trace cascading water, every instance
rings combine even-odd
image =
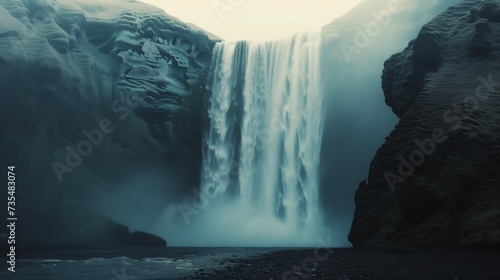
[[[312,233],[321,228],[321,213],[319,207],[318,170],[322,133],[322,95],[319,78],[320,34],[306,33],[296,35],[291,38],[272,42],[222,42],[215,45],[210,81],[211,94],[207,103],[209,123],[204,136],[202,180],[202,190],[214,196],[222,196],[226,199],[217,202],[220,208],[237,215],[242,223],[252,225],[246,230],[260,232],[280,231],[276,238],[293,240],[290,244],[310,244],[317,236]]]

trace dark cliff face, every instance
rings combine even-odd
[[[398,120],[384,102],[382,88],[380,88],[380,76],[384,62],[391,54],[401,51],[418,33],[421,27],[431,19],[459,1],[455,0],[423,1],[413,0],[380,0],[376,1],[363,1],[345,15],[332,21],[329,25],[325,26],[322,33],[321,62],[322,87],[324,92],[324,131],[321,152],[320,175],[321,173],[320,194],[325,220],[330,228],[334,228],[338,236],[342,236],[342,242],[350,246],[347,237],[353,217],[354,209],[354,197],[358,182],[366,178],[370,164],[376,151],[384,142],[386,137],[394,128]],[[372,33],[370,28],[375,28]]]
[[[0,1],[0,98],[1,116],[0,153],[2,166],[15,165],[18,173],[18,214],[24,218],[18,229],[18,234],[24,244],[62,241],[56,232],[61,233],[71,226],[71,211],[77,204],[84,209],[95,210],[89,205],[102,204],[105,196],[113,196],[123,184],[150,171],[154,165],[160,177],[155,185],[143,183],[139,188],[145,197],[142,202],[138,198],[133,207],[138,211],[145,208],[148,194],[155,200],[147,206],[158,208],[174,196],[165,195],[166,190],[177,195],[197,184],[201,159],[201,109],[214,43],[203,32],[194,30],[158,9],[136,1],[61,1],[53,2],[41,0],[19,1]],[[85,242],[68,237],[68,242]],[[114,209],[122,207],[124,212],[129,201]]]
[[[380,248],[399,246],[418,248],[463,247],[500,247],[500,44],[500,2],[469,0],[453,6],[424,26],[415,40],[411,41],[404,51],[394,55],[386,61],[382,79],[386,102],[401,120],[378,151],[371,164],[368,183],[362,182],[356,194],[356,208],[349,239],[355,247]]]

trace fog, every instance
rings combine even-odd
[[[337,230],[342,238],[342,243],[346,243],[355,208],[354,199],[355,192],[360,182],[367,180],[370,163],[376,152],[399,120],[386,104],[381,85],[381,78],[384,61],[393,54],[402,51],[412,39],[416,37],[423,24],[452,4],[459,1],[410,1],[363,1],[345,16],[324,27],[323,32],[321,68],[324,93],[325,130],[321,151],[321,188],[322,206],[325,213],[326,225]]]
[[[24,221],[19,226],[19,237],[24,244],[65,243],[65,233],[81,235],[104,228],[102,216],[80,221],[83,211],[96,212],[129,227],[130,231],[147,231],[165,238],[170,246],[316,246],[320,240],[328,240],[330,246],[350,247],[347,238],[354,212],[354,195],[359,183],[367,178],[371,159],[399,120],[384,102],[381,79],[384,61],[391,55],[404,49],[428,20],[459,0],[426,1],[410,0],[364,0],[343,17],[333,19],[340,13],[332,11],[330,24],[312,32],[321,32],[319,48],[307,49],[313,42],[300,39],[308,36],[289,37],[285,43],[255,43],[249,35],[241,54],[252,50],[251,60],[256,66],[242,73],[236,71],[240,63],[223,63],[226,73],[240,73],[242,77],[221,81],[229,98],[212,101],[231,109],[212,118],[215,110],[202,109],[206,119],[201,122],[197,112],[188,116],[182,137],[168,130],[173,127],[152,126],[129,110],[125,120],[110,111],[110,104],[119,97],[113,95],[116,71],[121,65],[109,54],[104,55],[91,43],[58,53],[44,37],[47,31],[57,27],[61,34],[68,35],[55,19],[63,9],[53,9],[51,1],[29,1],[32,14],[43,11],[36,36],[18,39],[7,34],[19,34],[13,26],[0,27],[0,46],[6,50],[1,57],[7,67],[1,68],[2,127],[0,161],[5,167],[16,162],[19,175],[19,212]],[[50,165],[56,161],[67,163],[68,147],[75,148],[86,139],[81,129],[95,130],[104,118],[116,125],[116,130],[102,138],[89,154],[61,177]],[[256,141],[264,135],[261,129],[273,124],[272,116],[276,110],[281,118],[279,127],[264,150],[255,152]],[[212,133],[216,143],[202,152],[199,125],[203,124],[203,132],[210,131],[212,120],[224,123]],[[115,32],[114,16],[109,16],[106,29],[93,34],[105,41]],[[202,170],[216,176],[213,194],[205,183]],[[179,150],[170,153],[161,150],[171,144],[157,140],[180,140]],[[236,95],[236,89],[244,79],[253,81],[252,88]],[[148,58],[134,54],[143,71]],[[172,98],[176,102],[181,99],[196,112],[198,104],[189,104],[190,99]],[[189,45],[191,56],[185,60],[195,61],[196,48]],[[8,20],[17,28],[24,25],[12,16]],[[254,101],[253,107],[245,108],[244,98]],[[322,96],[311,99],[305,88]],[[160,114],[169,115],[168,110],[150,116],[154,122]],[[232,192],[218,192],[219,183]],[[170,42],[170,47],[176,51],[181,45]],[[93,52],[80,61],[80,53],[89,52]],[[151,131],[166,137],[153,139]],[[163,82],[182,83],[169,77]],[[79,32],[90,32],[83,23]],[[265,95],[259,96],[268,85],[271,89]],[[125,40],[140,46],[141,37],[136,41]],[[37,79],[42,79],[48,86],[40,86]],[[263,31],[258,24],[252,32]],[[160,108],[166,100],[157,99]],[[40,56],[40,49],[51,56]],[[144,81],[140,79],[134,84],[143,85]],[[320,101],[320,107],[309,106]],[[318,84],[309,82],[318,77]],[[279,73],[274,77],[269,69]],[[19,42],[17,50],[13,42]]]
[[[347,239],[354,211],[354,195],[359,183],[367,179],[370,163],[378,148],[399,120],[385,103],[380,80],[384,62],[389,56],[404,49],[410,40],[416,37],[423,24],[455,1],[437,1],[425,3],[410,1],[365,1],[345,16],[335,20],[323,28],[320,51],[320,80],[323,96],[324,132],[321,146],[320,177],[320,210],[324,222],[322,226],[300,230],[276,219],[255,215],[260,204],[250,205],[241,203],[231,195],[221,194],[200,193],[201,187],[193,184],[191,189],[183,187],[183,192],[173,192],[167,176],[146,176],[129,185],[149,185],[148,189],[132,187],[126,192],[114,195],[100,203],[100,208],[118,221],[127,224],[133,229],[147,230],[163,237],[173,246],[268,246],[272,247],[315,246],[318,238],[331,240],[332,246],[349,247]],[[158,201],[158,197],[169,198],[166,206]],[[123,204],[130,205],[130,211],[123,211]],[[154,184],[167,186],[154,188]]]

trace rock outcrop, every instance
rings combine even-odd
[[[450,8],[424,26],[415,40],[411,41],[404,51],[394,55],[386,61],[382,79],[386,102],[400,119],[398,124],[378,151],[371,164],[368,183],[362,182],[356,194],[356,208],[349,239],[354,247],[375,248],[426,248],[461,247],[500,248],[500,29],[500,2],[491,0],[466,0]]]
[[[152,234],[140,231],[138,231],[130,233],[128,240],[126,244],[127,246],[138,247],[166,247],[167,244],[165,240],[159,237]]]
[[[324,93],[325,123],[321,151],[320,172],[321,176],[320,191],[320,199],[323,206],[324,219],[330,228],[334,228],[342,246],[351,246],[347,238],[355,207],[353,199],[359,182],[365,179],[374,154],[399,120],[385,104],[380,86],[380,74],[383,69],[384,61],[394,53],[399,52],[413,39],[417,36],[422,26],[460,0],[421,1],[417,0],[375,0],[361,2],[343,16],[336,19],[322,29],[321,63],[322,87]]]
[[[18,215],[24,217],[18,228],[18,238],[22,244],[52,243],[67,238],[58,234],[65,231],[63,201],[69,201],[84,209],[92,209],[92,201],[118,193],[117,188],[150,170],[152,166],[163,170],[162,174],[170,181],[162,184],[162,191],[184,187],[188,193],[199,176],[199,167],[201,160],[201,109],[214,41],[201,31],[193,29],[159,9],[137,1],[98,1],[0,0],[0,162],[2,166],[15,165],[18,176],[17,187]],[[156,202],[149,202],[148,206],[164,204],[169,197],[161,192]],[[145,183],[141,191],[145,196],[153,191]],[[136,203],[138,211],[147,207]],[[53,232],[54,226],[60,229]]]

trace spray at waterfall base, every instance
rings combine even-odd
[[[323,123],[322,96],[319,77],[320,33],[303,33],[290,38],[272,42],[221,42],[216,45],[213,52],[213,63],[209,80],[210,95],[206,105],[209,124],[204,133],[202,177],[201,189],[193,189],[192,197],[182,203],[166,210],[165,215],[175,219],[187,230],[178,230],[183,233],[168,238],[173,242],[194,241],[201,238],[199,234],[204,232],[199,244],[249,246],[316,246],[318,237],[326,236],[329,230],[324,227],[319,202],[319,177],[318,172]]]

